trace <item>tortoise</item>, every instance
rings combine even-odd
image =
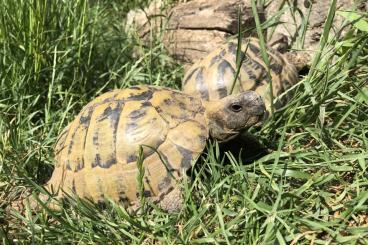
[[[185,74],[182,84],[182,90],[186,93],[199,96],[204,100],[217,100],[230,94],[237,71],[236,59],[237,53],[237,40],[231,40],[228,43],[221,45],[202,59],[192,65]],[[238,78],[234,85],[233,92],[236,93],[249,90],[255,91],[264,98],[267,111],[270,111],[271,97],[270,97],[267,67],[261,56],[261,50],[258,38],[246,38],[242,40],[240,56],[242,60]],[[270,65],[269,66],[270,75],[272,80],[273,95],[274,99],[298,81],[298,74],[294,65],[290,63],[281,53],[267,46],[266,51],[268,55]],[[275,105],[277,109],[284,104],[286,100],[278,100]]]
[[[128,207],[139,202],[140,195],[146,196],[148,200],[158,203],[161,208],[169,212],[180,210],[182,203],[181,194],[176,179],[180,180],[205,148],[206,141],[210,136],[221,141],[225,141],[251,126],[260,122],[265,110],[264,104],[260,96],[251,90],[210,102],[203,101],[198,97],[167,88],[141,85],[105,93],[88,103],[68,126],[60,133],[55,146],[55,168],[51,178],[45,186],[48,191],[57,193],[56,198],[61,199],[70,194],[74,193],[83,198],[99,203],[109,198]],[[143,155],[143,188],[139,188],[137,177],[140,172],[137,163]],[[56,210],[56,206],[48,205]]]

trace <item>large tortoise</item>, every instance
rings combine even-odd
[[[205,148],[205,143],[209,136],[221,141],[225,141],[236,135],[241,131],[259,122],[264,112],[264,104],[260,96],[254,92],[250,91],[226,97],[220,100],[208,102],[203,102],[200,98],[167,88],[147,86],[137,86],[126,89],[111,91],[98,97],[84,107],[78,115],[61,134],[57,141],[55,149],[55,169],[51,178],[46,185],[46,189],[57,194],[57,198],[62,198],[67,194],[76,193],[79,197],[89,199],[95,202],[102,202],[108,197],[117,202],[121,202],[127,206],[137,201],[142,194],[153,201],[157,201],[164,210],[171,211],[179,210],[182,203],[180,192],[175,180],[183,177],[185,173]],[[143,151],[143,189],[140,189],[137,180],[139,169],[136,164],[140,147]]]
[[[237,93],[249,90],[254,90],[264,98],[267,110],[270,110],[271,100],[267,66],[262,58],[259,40],[255,38],[244,38],[241,44],[241,48],[240,57],[242,61],[237,80],[233,86],[237,71],[236,56],[237,58],[237,40],[232,40],[225,44],[220,46],[202,59],[193,64],[185,74],[182,85],[184,92],[199,96],[204,100],[216,100],[228,96],[231,92]],[[281,54],[277,51],[267,46],[266,50],[269,61],[269,71],[272,82],[273,96],[275,98],[284,92],[298,81],[298,74],[296,68]],[[286,100],[280,100],[274,105],[277,107],[281,106]]]

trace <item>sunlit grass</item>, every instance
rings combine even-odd
[[[327,20],[320,53],[314,61],[310,72],[293,89],[296,95],[285,107],[276,112],[260,131],[253,132],[272,152],[250,164],[243,164],[241,159],[228,153],[222,153],[214,142],[208,144],[207,151],[189,174],[192,181],[183,183],[185,208],[178,214],[167,214],[155,207],[148,205],[147,212],[132,216],[118,204],[108,203],[103,208],[72,196],[62,211],[43,210],[33,214],[30,208],[23,214],[14,211],[10,214],[6,213],[7,206],[25,190],[38,190],[32,183],[42,185],[49,178],[53,168],[52,149],[57,136],[87,102],[102,93],[115,88],[122,88],[137,84],[151,84],[179,88],[182,70],[166,53],[158,36],[152,40],[152,47],[141,46],[139,40],[124,32],[125,13],[130,9],[144,5],[145,1],[112,1],[108,3],[96,1],[22,1],[4,0],[0,5],[0,232],[1,244],[70,242],[93,243],[165,243],[263,244],[268,243],[291,244],[364,243],[368,234],[368,193],[367,189],[368,139],[368,92],[367,85],[368,33],[353,27],[343,39],[327,38],[334,12],[333,6]],[[133,50],[138,48],[145,55],[140,57],[133,56]],[[297,39],[296,46],[304,41]]]

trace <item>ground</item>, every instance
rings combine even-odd
[[[33,0],[25,1],[4,0],[0,5],[0,234],[1,244],[24,243],[108,243],[165,244],[193,243],[262,244],[268,243],[291,244],[365,244],[368,240],[368,159],[368,90],[367,86],[368,28],[367,15],[345,27],[351,29],[343,37],[327,36],[334,13],[334,0],[324,27],[325,31],[319,46],[321,53],[317,53],[310,69],[293,89],[295,94],[292,100],[265,123],[261,130],[253,128],[252,133],[272,152],[245,165],[237,155],[220,151],[216,142],[209,142],[205,153],[189,173],[193,181],[183,183],[185,206],[179,214],[168,214],[151,205],[145,205],[137,215],[130,215],[122,206],[109,202],[102,206],[71,197],[62,210],[56,211],[45,209],[33,214],[29,208],[23,214],[14,210],[8,213],[8,205],[24,192],[39,192],[53,170],[53,147],[57,136],[87,102],[98,95],[115,88],[123,88],[138,84],[150,84],[179,88],[183,68],[167,55],[159,36],[153,35],[149,45],[144,45],[134,34],[124,32],[125,15],[130,9],[146,5],[146,1],[60,1]],[[360,12],[345,16],[348,22],[361,16]],[[137,48],[145,55],[140,58],[135,55]]]

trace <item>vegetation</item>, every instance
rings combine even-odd
[[[242,159],[228,152],[222,153],[215,142],[210,142],[205,153],[190,173],[192,181],[184,184],[186,205],[179,214],[167,214],[151,204],[146,206],[143,212],[133,216],[117,204],[110,202],[103,207],[72,197],[61,211],[44,209],[34,214],[28,205],[25,212],[9,211],[9,203],[30,190],[37,192],[50,176],[53,168],[52,149],[57,136],[87,102],[98,95],[111,89],[128,87],[135,84],[151,84],[179,88],[182,75],[181,67],[166,54],[158,34],[148,47],[135,37],[124,30],[125,17],[128,10],[144,5],[146,1],[89,1],[3,0],[0,5],[0,217],[0,244],[58,243],[149,243],[177,244],[181,243],[306,244],[356,243],[365,244],[368,240],[368,82],[368,17],[355,12],[338,12],[346,18],[344,37],[328,36],[337,1],[332,1],[330,12],[320,46],[321,53],[316,56],[310,70],[293,89],[295,94],[294,98],[266,122],[262,130],[252,130],[273,152],[249,164],[243,164]],[[142,49],[143,57],[134,57],[135,49]]]

